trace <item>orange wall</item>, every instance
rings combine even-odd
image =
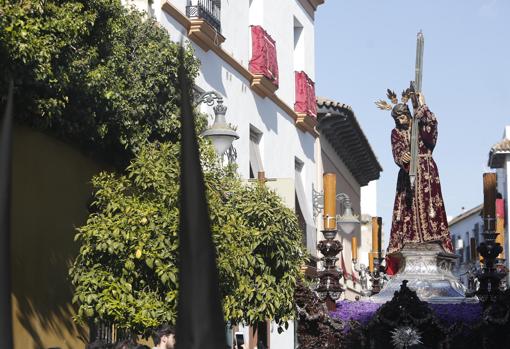
[[[49,348],[74,349],[84,348],[84,342],[79,338],[88,338],[88,330],[76,326],[71,319],[75,312],[71,304],[72,290],[68,275],[68,268],[73,258],[77,253],[79,247],[74,242],[75,228],[85,223],[88,214],[87,207],[92,191],[90,181],[93,175],[99,172],[99,165],[73,148],[44,134],[16,124],[13,139],[13,208],[12,212],[13,316],[15,349]]]

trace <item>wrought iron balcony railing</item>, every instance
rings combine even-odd
[[[221,0],[188,0],[186,8],[186,16],[189,18],[198,18],[203,19],[207,22],[221,34]]]

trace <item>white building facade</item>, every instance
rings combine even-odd
[[[314,17],[316,9],[326,0],[280,0],[271,2],[262,0],[167,0],[160,1],[125,0],[124,4],[133,5],[146,12],[168,31],[171,40],[190,44],[201,63],[198,77],[195,81],[196,89],[201,92],[216,91],[223,99],[223,103],[227,108],[226,121],[235,126],[239,139],[233,142],[239,173],[244,180],[256,179],[261,171],[268,180],[267,185],[276,190],[288,206],[297,212],[303,231],[303,241],[311,254],[316,255],[317,231],[312,212],[312,187],[318,188],[317,156],[320,152],[319,135],[315,128],[317,124],[314,85],[315,68],[314,55]],[[256,330],[238,325],[233,332],[242,332],[246,348],[257,348],[261,339],[264,346],[281,349],[296,347],[293,323],[283,334],[278,334],[276,326],[269,322]],[[203,112],[214,116],[212,106],[201,105]]]
[[[510,124],[505,127],[502,139],[492,147],[489,154],[488,165],[493,169],[495,169],[497,177],[497,191],[503,200],[502,211],[498,213],[504,220],[504,239],[502,239],[504,249],[505,263],[506,267],[510,269],[510,263],[509,258],[510,254],[510,239],[508,225],[508,215],[510,208],[509,202],[510,186]]]
[[[357,241],[357,263],[369,266],[369,254],[372,250],[372,218],[377,216],[376,204],[377,200],[376,189],[376,184],[382,170],[377,158],[361,128],[351,107],[346,104],[319,97],[318,102],[318,115],[321,151],[317,161],[318,173],[336,173],[336,181],[337,197],[347,194],[354,214],[358,216],[360,223],[350,234],[338,228],[338,238],[344,247],[339,259],[339,266],[343,272],[343,278],[342,283],[345,289],[344,297],[353,300],[361,294],[361,286],[358,274],[355,270],[353,262],[352,240],[354,236]],[[337,214],[343,214],[345,207],[341,202],[337,205]],[[323,239],[322,234],[319,230],[317,239]],[[317,220],[322,223],[322,218]]]
[[[482,215],[483,205],[479,205],[468,210],[453,218],[449,222],[449,228],[455,252],[458,258],[453,272],[466,287],[467,285],[467,271],[474,266],[480,267],[479,257],[472,259],[471,244],[473,237],[476,247],[483,241],[483,237],[482,233],[484,228]]]
[[[227,108],[226,121],[235,126],[240,139],[233,142],[239,174],[246,180],[255,179],[261,171],[268,180],[267,185],[274,189],[297,214],[303,231],[303,241],[312,257],[318,257],[317,242],[322,239],[322,217],[314,209],[313,189],[322,193],[322,176],[324,172],[336,172],[338,193],[347,193],[351,199],[354,213],[362,219],[375,215],[375,182],[364,192],[363,201],[367,212],[362,212],[362,187],[378,178],[381,169],[350,107],[336,104],[331,111],[337,120],[345,120],[344,124],[333,123],[329,126],[328,116],[320,126],[321,101],[317,104],[314,90],[315,68],[314,16],[317,9],[326,0],[280,0],[271,2],[263,0],[164,0],[160,1],[124,0],[125,4],[135,6],[145,11],[167,30],[172,41],[189,42],[201,63],[199,75],[195,81],[196,89],[202,92],[214,91],[221,95]],[[256,330],[238,325],[233,332],[242,332],[247,348],[256,348],[261,338],[266,347],[282,349],[297,347],[293,323],[283,334],[278,334],[276,326],[269,322]],[[352,233],[360,242],[360,259],[366,266],[371,242],[370,228],[365,225]],[[344,245],[343,261],[348,275],[353,275],[351,256],[351,236],[340,233],[339,237]],[[359,286],[351,279],[345,286],[352,297],[359,292]],[[201,105],[203,112],[213,115],[212,106]]]

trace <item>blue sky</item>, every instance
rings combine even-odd
[[[423,89],[427,104],[439,119],[439,138],[434,154],[439,169],[447,215],[454,216],[461,212],[461,206],[470,209],[482,202],[482,173],[489,170],[486,165],[490,148],[502,138],[504,127],[510,123],[510,0],[447,0],[410,1],[390,0],[381,1],[355,0],[328,0],[316,12],[316,94],[351,105],[366,135],[384,170],[378,184],[378,214],[383,217],[385,234],[389,233],[396,181],[397,169],[391,156],[390,133],[395,124],[388,113],[378,110],[372,102],[385,96],[386,88],[391,88],[399,94],[414,77],[416,34],[421,29],[425,35]]]

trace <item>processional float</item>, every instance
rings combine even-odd
[[[367,267],[359,263],[356,250],[357,239],[353,238],[353,270],[358,273],[361,289],[359,302],[338,301],[344,291],[341,280],[345,275],[336,263],[343,246],[336,238],[336,225],[329,224],[328,218],[334,217],[335,209],[325,210],[324,240],[320,241],[318,247],[322,254],[322,267],[317,274],[318,284],[313,291],[300,285],[296,294],[299,321],[297,330],[300,347],[304,349],[323,347],[407,348],[422,344],[431,347],[490,348],[497,344],[510,344],[510,290],[506,288],[507,269],[503,266],[501,241],[498,237],[502,229],[496,229],[496,173],[484,174],[483,241],[475,248],[475,238],[470,241],[471,258],[475,261],[480,254],[480,267],[474,262],[468,272],[468,289],[451,272],[457,260],[448,227],[437,167],[432,156],[437,136],[437,120],[424,101],[421,89],[422,82],[424,38],[420,31],[417,39],[415,79],[403,93],[400,102],[393,90],[386,91],[391,104],[379,99],[375,104],[381,109],[390,111],[395,121],[391,139],[394,159],[399,169],[389,245],[384,259],[381,250],[381,221],[374,217],[372,221],[374,242]],[[441,322],[438,308],[454,322]],[[412,114],[407,105],[408,100],[412,101]],[[363,314],[372,314],[362,322]],[[323,301],[321,309],[317,300]]]

